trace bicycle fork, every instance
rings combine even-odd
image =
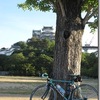
[[[50,88],[49,84],[48,83],[46,91],[44,93],[41,98],[41,99],[45,100],[45,99],[47,96],[49,92]]]

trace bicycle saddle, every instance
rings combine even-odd
[[[80,75],[69,74],[71,75],[68,76],[70,76],[73,81],[74,79],[74,82],[82,82],[82,79]]]

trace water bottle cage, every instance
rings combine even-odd
[[[56,85],[57,90],[63,95],[65,94],[65,90],[59,85]]]

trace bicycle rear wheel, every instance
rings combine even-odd
[[[52,95],[52,100],[56,100],[56,93],[52,87],[50,87],[49,91],[45,91],[47,90],[47,88],[46,84],[42,85],[41,85],[35,88],[32,92],[30,96],[30,100],[49,100],[50,95]],[[43,96],[44,95],[45,99],[42,98]],[[45,94],[46,92],[47,94],[47,95]],[[46,98],[45,96],[46,95]],[[50,98],[50,100],[51,100],[51,99]]]
[[[90,85],[86,84],[83,84],[81,85],[75,89],[73,90],[72,95],[72,100],[98,100],[98,92],[95,88]]]

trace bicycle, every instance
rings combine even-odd
[[[30,96],[30,100],[50,100],[48,99],[53,100],[57,100],[57,96],[58,94],[63,98],[60,100],[98,100],[98,91],[92,86],[88,84],[84,84],[78,85],[77,82],[81,82],[82,80],[80,76],[81,75],[71,75],[70,74],[71,78],[69,81],[63,80],[56,80],[49,78],[47,78],[47,83],[39,86],[35,88],[32,92]],[[67,84],[67,88],[66,91],[57,83],[65,83]],[[53,97],[52,98],[52,99],[49,98]]]

